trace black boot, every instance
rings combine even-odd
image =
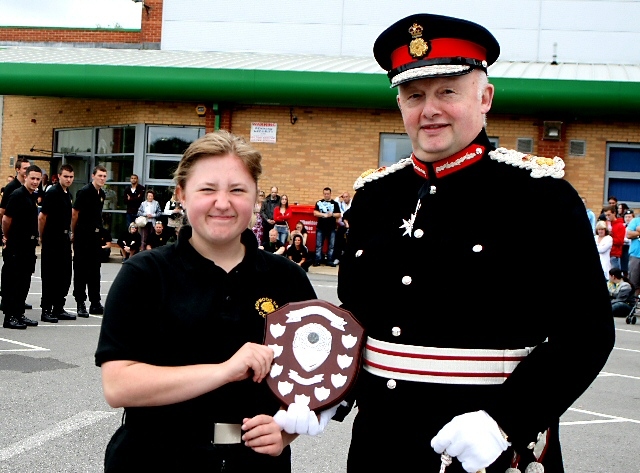
[[[38,322],[34,320],[30,319],[25,316],[25,313],[18,317],[18,319],[19,321],[27,326],[33,327],[38,326]]]
[[[80,317],[87,318],[89,317],[89,313],[86,308],[85,302],[78,302],[77,305],[77,316]]]
[[[5,316],[4,320],[3,327],[9,329],[21,329],[23,330],[27,328],[26,324],[25,324],[18,320],[18,318],[14,316]]]
[[[99,302],[95,304],[91,302],[89,309],[89,313],[95,315],[102,315],[104,312],[104,308]]]
[[[41,321],[43,322],[54,323],[58,323],[58,318],[52,315],[52,313],[51,309],[49,309],[43,308],[41,316]]]
[[[53,316],[55,317],[59,320],[76,320],[76,315],[71,314],[64,310],[64,308],[60,307],[61,308],[54,307],[52,313]]]

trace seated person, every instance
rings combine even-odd
[[[282,255],[284,255],[285,249],[284,245],[278,238],[278,231],[274,228],[269,231],[269,240],[266,244],[259,246],[259,248],[271,253]]]
[[[310,260],[309,262],[308,255],[308,250],[304,244],[302,243],[303,241],[302,235],[296,233],[293,237],[293,241],[291,245],[286,249],[285,254],[286,257],[300,266],[306,271],[308,271]]]
[[[302,239],[302,243],[305,247],[307,241],[308,233],[302,221],[298,221],[296,224],[295,229],[291,231],[289,239],[289,244],[293,244],[293,237],[297,234],[301,235],[303,240]]]
[[[100,259],[101,263],[105,263],[109,262],[110,257],[111,253],[111,244],[112,236],[108,228],[103,226],[100,231],[101,246],[100,255]]]
[[[623,278],[621,270],[618,268],[613,268],[609,270],[609,280],[607,284],[611,301],[613,316],[616,317],[627,317],[635,304],[634,292],[630,283]]]
[[[123,258],[123,262],[140,251],[141,241],[141,237],[138,231],[138,227],[133,221],[129,226],[128,231],[119,239],[117,243],[120,248],[120,252]]]
[[[168,241],[168,236],[165,231],[163,222],[158,219],[155,223],[154,227],[154,231],[148,234],[146,241],[146,249],[148,250],[159,247],[165,245]]]

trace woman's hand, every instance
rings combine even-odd
[[[251,418],[247,418],[243,419],[242,430],[245,432],[242,438],[246,446],[252,448],[256,453],[267,454],[273,456],[277,456],[281,454],[283,450],[296,436],[288,434],[281,429],[271,416],[262,414]]]
[[[231,358],[222,364],[227,374],[228,382],[240,381],[248,378],[253,374],[252,378],[254,382],[261,382],[270,371],[273,358],[273,350],[266,346],[253,343],[245,343]]]

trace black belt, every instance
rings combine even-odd
[[[243,444],[242,438],[243,433],[241,429],[241,424],[221,423],[212,423],[204,427],[201,424],[197,426],[181,423],[176,424],[171,422],[164,423],[156,419],[147,421],[143,419],[135,419],[135,416],[130,416],[125,414],[123,417],[123,424],[128,428],[135,431],[142,431],[147,432],[152,435],[167,431],[178,432],[184,432],[186,436],[192,439],[205,439],[213,445],[228,445]]]

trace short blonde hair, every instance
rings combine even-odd
[[[600,229],[604,229],[606,234],[607,234],[608,236],[609,232],[607,225],[605,221],[599,220],[596,224],[595,229],[596,231]]]
[[[256,184],[256,191],[258,180],[262,172],[262,167],[261,162],[262,158],[261,153],[250,145],[241,137],[233,134],[225,130],[218,130],[214,132],[208,133],[195,141],[187,148],[174,174],[174,179],[176,186],[184,189],[191,169],[200,159],[208,157],[225,156],[230,154],[236,156],[242,160],[253,179]]]

